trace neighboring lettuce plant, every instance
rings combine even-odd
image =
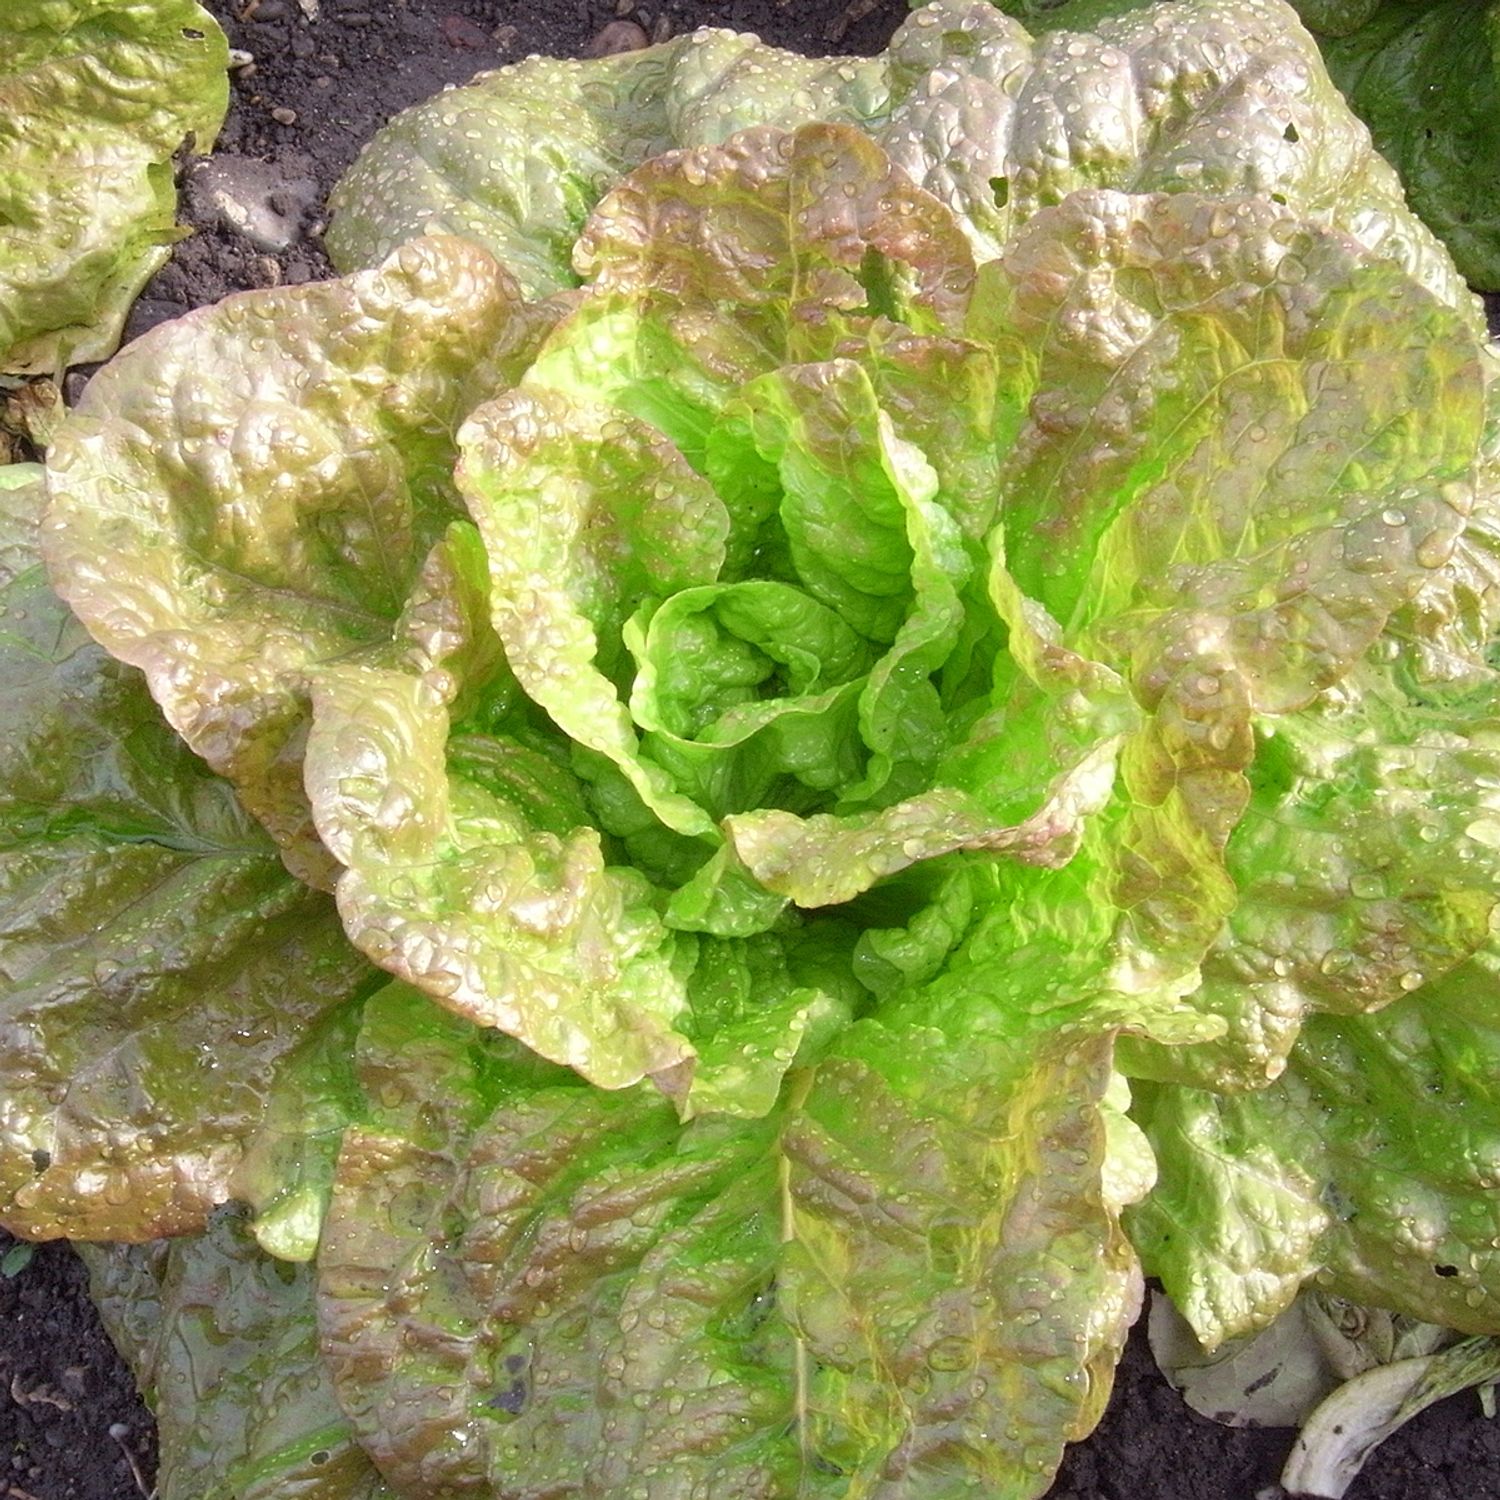
[[[1329,74],[1372,133],[1376,147],[1397,168],[1412,207],[1447,245],[1461,273],[1478,289],[1500,290],[1500,5],[1484,0],[1294,0],[1303,22],[1317,37]],[[1036,32],[1089,31],[1110,19],[1145,7],[1151,0],[993,0]]]
[[[1034,1497],[1103,1409],[1146,1261],[1209,1345],[1268,1324],[1308,1281],[1472,1334],[1500,1331],[1500,1042],[1492,923],[1500,901],[1500,681],[1485,659],[1498,606],[1492,362],[1473,301],[1328,83],[1289,9],[1259,0],[1175,6],[1038,48],[988,5],[944,0],[912,16],[882,58],[817,65],[710,32],[634,57],[508,69],[396,121],[345,188],[344,280],[243,295],[147,334],[97,376],[48,451],[41,547],[67,616],[36,565],[37,475],[10,480],[0,874],[10,892],[0,936],[0,1218],[23,1233],[140,1240],[206,1229],[193,1243],[96,1256],[96,1286],[164,1417],[162,1494],[279,1496]],[[565,97],[586,103],[583,140],[566,137]]]
[[[193,0],[7,0],[0,15],[0,374],[52,374],[72,363],[101,359],[115,350],[131,303],[177,241],[173,156],[187,143],[202,153],[211,147],[228,107],[227,44],[218,23]]]

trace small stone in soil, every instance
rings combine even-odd
[[[291,126],[296,123],[298,117],[295,111],[287,107],[276,107],[271,110],[272,119],[285,126]]]
[[[462,15],[448,14],[443,17],[440,23],[442,34],[449,45],[457,49],[477,50],[486,49],[491,45],[491,39],[481,27]]]
[[[583,55],[590,58],[599,58],[641,49],[649,45],[649,37],[643,28],[634,22],[617,20],[607,23],[595,36],[585,48]]]

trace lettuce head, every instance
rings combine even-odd
[[[1101,1412],[1147,1266],[1210,1343],[1269,1321],[1311,1279],[1475,1333],[1500,1330],[1494,915],[1500,905],[1500,701],[1487,655],[1497,607],[1494,371],[1474,301],[1334,92],[1291,12],[1270,0],[1197,0],[1037,43],[990,6],[938,0],[874,60],[792,61],[722,32],[588,65],[532,60],[406,114],[373,144],[341,193],[342,280],[243,295],[152,331],[96,376],[35,474],[18,476],[6,574],[32,625],[0,639],[26,731],[57,748],[1,761],[8,905],[0,1069],[38,1082],[0,1117],[0,1202],[27,1231],[123,1239],[205,1230],[171,1254],[117,1250],[95,1272],[123,1339],[172,1410],[165,1494],[232,1472],[271,1496],[1034,1497]],[[273,1327],[302,1416],[260,1398]],[[235,1410],[218,1453],[204,1438],[208,1372]],[[75,912],[105,874],[122,882],[104,930]],[[202,893],[203,917],[141,893],[176,880]]]

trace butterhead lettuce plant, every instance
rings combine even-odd
[[[30,1234],[182,1242],[95,1256],[98,1293],[164,1415],[164,1496],[1035,1496],[1102,1409],[1146,1265],[1210,1343],[1269,1322],[1309,1280],[1477,1334],[1497,1329],[1492,915],[1500,898],[1500,750],[1488,649],[1495,608],[1492,370],[1476,308],[1279,5],[1187,4],[1036,46],[992,8],[944,0],[911,18],[884,56],[762,87],[764,55],[714,33],[601,64],[523,64],[398,121],[345,189],[345,254],[381,258],[335,282],[242,295],[147,334],[97,376],[34,474],[14,478],[6,585],[28,627],[5,637],[18,729],[57,748],[6,762],[4,1067],[13,1089],[0,1125],[6,1222]],[[591,101],[579,180],[505,175],[539,77]]]

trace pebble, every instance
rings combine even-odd
[[[491,38],[482,28],[462,15],[448,14],[443,17],[440,23],[442,33],[449,46],[459,49],[475,50],[486,49],[491,45]]]
[[[590,58],[600,58],[642,49],[649,45],[649,37],[641,26],[631,21],[616,20],[608,23],[600,30],[584,49],[583,56]]]
[[[294,125],[298,118],[296,111],[287,107],[276,107],[271,110],[272,118],[279,123],[286,126]]]
[[[283,0],[260,0],[260,3],[247,13],[245,18],[257,24],[279,22],[287,17],[287,7]]]

